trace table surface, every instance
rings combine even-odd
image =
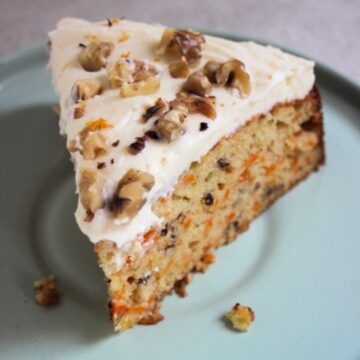
[[[101,5],[97,6],[100,2],[93,0],[0,0],[0,55],[7,53],[45,38],[47,34],[61,17],[68,16],[80,17],[91,20],[125,16],[130,19],[148,22],[157,22],[179,27],[194,27],[215,30],[220,30],[258,38],[297,50],[334,68],[360,84],[360,39],[360,0],[269,0],[265,1],[255,0],[196,0],[167,1],[163,0],[101,0]]]

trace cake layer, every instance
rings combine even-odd
[[[81,229],[94,243],[104,240],[110,240],[125,251],[135,250],[142,255],[146,250],[142,245],[143,234],[151,228],[164,225],[164,217],[155,210],[157,201],[174,191],[182,174],[190,169],[191,164],[198,161],[217,144],[220,139],[233,134],[255,116],[266,113],[277,104],[304,98],[314,85],[313,63],[282,52],[269,46],[265,47],[249,42],[238,43],[205,35],[201,59],[191,66],[190,73],[203,68],[208,61],[222,63],[236,59],[242,62],[250,79],[251,89],[248,95],[228,87],[213,85],[210,94],[216,98],[215,108],[216,116],[211,119],[199,113],[189,113],[183,136],[171,142],[149,140],[134,147],[145,147],[135,155],[129,152],[129,145],[155,126],[156,117],[147,122],[141,121],[147,108],[153,106],[159,98],[168,103],[173,100],[184,85],[185,79],[172,77],[168,57],[157,55],[156,49],[166,29],[159,25],[149,25],[116,19],[95,23],[74,19],[63,19],[51,35],[51,56],[49,65],[53,73],[55,87],[60,97],[61,111],[61,130],[67,137],[76,171],[77,185],[79,191],[83,169],[91,169],[101,181],[101,199],[94,199],[108,205],[120,181],[130,168],[150,174],[153,178],[153,186],[146,195],[145,203],[133,218],[115,218],[107,205],[91,211],[80,201],[75,215]],[[160,87],[154,93],[141,96],[127,97],[120,96],[118,88],[113,88],[108,78],[109,66],[119,59],[127,59],[133,67],[137,60],[145,61],[147,69],[154,67]],[[79,54],[96,41],[112,43],[113,50],[107,58],[107,66],[94,71],[84,68],[79,62]],[[82,137],[89,124],[103,130],[105,151],[85,158]],[[89,78],[101,84],[99,94],[83,101],[74,101],[74,83]],[[116,268],[120,269],[126,259],[119,253]],[[90,175],[87,171],[85,181],[89,187]]]
[[[275,105],[269,113],[252,117],[246,124],[231,135],[223,138],[204,156],[190,167],[180,178],[172,193],[157,200],[153,207],[155,214],[164,220],[161,225],[150,228],[143,237],[142,243],[145,253],[140,257],[136,251],[121,252],[121,256],[125,256],[126,261],[119,272],[116,259],[120,250],[111,241],[99,241],[95,247],[101,265],[108,279],[111,315],[116,330],[123,330],[137,323],[151,324],[163,319],[159,312],[160,302],[163,297],[174,289],[182,297],[185,293],[185,286],[191,279],[191,273],[195,271],[205,271],[208,265],[215,260],[213,251],[216,247],[234,240],[239,233],[248,229],[250,223],[273,202],[317,168],[324,162],[323,129],[320,98],[315,88],[305,99]]]

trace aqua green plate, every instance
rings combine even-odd
[[[57,102],[46,67],[47,57],[45,46],[36,46],[0,60],[0,74],[0,359],[208,359],[327,359],[360,359],[360,91],[358,86],[322,65],[317,65],[317,78],[323,98],[326,134],[327,165],[286,196],[252,224],[251,229],[234,243],[218,250],[216,264],[204,275],[197,275],[189,288],[189,296],[183,300],[173,296],[166,298],[163,307],[164,321],[153,327],[138,326],[122,334],[114,334],[105,310],[106,290],[90,244],[80,232],[73,217],[76,202],[72,166],[58,131],[57,117],[52,108]],[[64,297],[59,307],[45,309],[35,304],[32,286],[34,280],[51,273],[56,274]],[[236,301],[250,305],[256,313],[256,320],[249,332],[244,334],[234,332],[224,323],[223,315]],[[240,40],[236,35],[227,37]]]

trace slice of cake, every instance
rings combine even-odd
[[[174,290],[182,297],[193,272],[204,271],[214,260],[214,249],[235,239],[262,211],[324,162],[323,128],[320,97],[314,85],[314,64],[271,47],[264,47],[251,42],[238,43],[187,30],[179,30],[115,19],[95,23],[74,19],[63,19],[50,35],[51,47],[50,65],[55,88],[60,98],[61,112],[60,127],[75,167],[79,200],[76,216],[80,228],[92,241],[108,285],[110,314],[116,330],[124,330],[137,323],[152,324],[162,319],[159,309],[162,298]]]

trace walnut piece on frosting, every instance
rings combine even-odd
[[[85,160],[93,160],[99,157],[104,156],[108,153],[107,147],[104,136],[101,133],[97,132],[90,132],[92,133],[87,133],[87,135],[82,137],[80,135],[80,143],[82,147],[81,153],[83,156]]]
[[[205,42],[205,38],[201,33],[189,30],[178,30],[170,28],[166,28],[164,32],[161,40],[158,46],[157,51],[159,55],[173,55],[179,57],[183,56],[189,64],[200,60],[202,51],[202,46]]]
[[[162,114],[166,111],[168,110],[168,104],[162,98],[158,98],[153,106],[148,107],[142,117],[143,122],[145,122],[149,121],[152,117],[161,115]]]
[[[240,332],[244,332],[248,331],[249,328],[255,318],[255,315],[253,311],[250,307],[240,305],[239,303],[236,303],[233,307],[231,311],[226,314],[226,318],[230,321],[234,329],[240,331]]]
[[[120,95],[123,97],[131,97],[141,95],[149,95],[158,91],[160,87],[160,81],[154,77],[159,73],[154,65],[141,61],[130,59],[121,59],[111,64],[110,63],[107,69],[109,81],[112,88],[120,88]]]
[[[113,52],[114,46],[111,42],[99,41],[93,41],[81,51],[78,57],[78,60],[81,65],[86,71],[93,72],[98,71],[102,68],[106,66],[107,59],[111,54]]]
[[[85,80],[80,80],[76,81],[73,87],[71,92],[72,98],[76,101],[89,99],[101,93],[102,91],[102,87],[100,81],[96,79],[83,79]]]
[[[146,202],[146,193],[150,191],[154,184],[154,177],[149,173],[137,170],[129,169],[119,182],[117,188],[108,208],[113,214],[116,219],[129,218],[129,219],[133,218]]]
[[[121,60],[113,62],[108,64],[107,68],[107,72],[110,85],[111,88],[115,88],[120,87],[120,85],[124,82],[133,82],[133,74],[135,66],[134,66],[129,62],[125,60],[121,59]]]
[[[106,140],[104,136],[100,131],[112,127],[112,125],[108,124],[105,119],[99,118],[101,119],[94,120],[90,122],[83,128],[79,134],[80,149],[76,146],[74,142],[71,142],[69,149],[72,152],[79,150],[83,156],[85,160],[93,160],[97,158],[105,155],[109,152],[106,144]]]
[[[104,206],[104,201],[102,193],[103,183],[103,179],[99,173],[92,169],[88,168],[85,168],[80,170],[79,189],[79,195],[80,201],[83,207],[88,211],[95,213],[96,211]]]
[[[119,59],[119,60],[109,64],[107,68],[108,76],[111,88],[116,88],[120,87],[124,83],[133,83],[143,81],[156,76],[158,72],[155,66],[151,64],[142,61],[130,59]]]
[[[205,65],[203,69],[203,71],[204,75],[208,78],[211,83],[216,83],[216,78],[215,76],[216,72],[220,66],[221,64],[217,62],[213,61],[208,61]]]
[[[123,97],[132,97],[142,95],[150,95],[155,93],[159,90],[160,86],[160,83],[158,79],[150,77],[151,78],[149,78],[145,80],[133,83],[128,83],[124,82],[120,87],[120,95]]]
[[[203,46],[205,39],[201,33],[188,30],[178,30],[170,28],[166,28],[160,42],[157,48],[157,53],[160,55],[168,55],[175,59],[170,63],[169,70],[171,76],[175,78],[182,78],[187,76],[189,71],[189,67],[191,64],[195,64],[201,59]]]
[[[211,84],[208,78],[204,75],[202,71],[196,71],[190,75],[187,79],[183,87],[183,90],[200,96],[204,96],[209,94],[211,90]]]
[[[237,89],[242,95],[247,96],[250,94],[251,90],[250,75],[246,72],[244,64],[240,61],[236,59],[232,59],[222,64],[211,61],[207,63],[204,67],[204,73],[212,83],[218,84],[231,87]]]
[[[180,103],[178,103],[171,106],[170,110],[165,113],[161,116],[156,124],[157,129],[161,137],[162,138],[169,142],[175,140],[181,136],[185,132],[183,125],[186,119],[188,114],[188,110],[186,106]]]
[[[170,63],[169,68],[170,75],[174,78],[184,78],[188,76],[189,70],[187,62],[185,58],[183,57],[180,58],[180,59]]]
[[[200,113],[209,118],[213,120],[216,118],[216,98],[213,96],[208,96],[206,97],[193,94],[189,94],[182,91],[177,94],[177,98],[170,103],[170,106],[173,106],[177,104],[183,104],[187,108],[189,113]]]

